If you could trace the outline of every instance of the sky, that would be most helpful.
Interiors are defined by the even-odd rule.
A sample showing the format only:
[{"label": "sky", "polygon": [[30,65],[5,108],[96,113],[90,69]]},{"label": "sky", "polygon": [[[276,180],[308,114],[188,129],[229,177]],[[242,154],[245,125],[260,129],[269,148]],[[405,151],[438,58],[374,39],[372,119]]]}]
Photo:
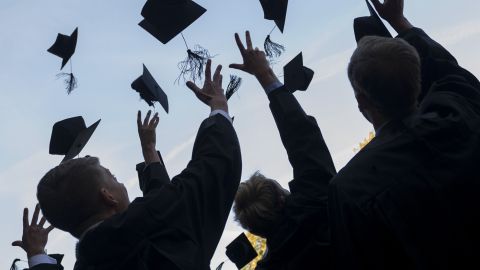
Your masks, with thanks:
[{"label": "sky", "polygon": [[[136,177],[135,166],[142,158],[136,127],[136,112],[150,109],[129,86],[142,72],[142,64],[145,64],[169,97],[170,114],[159,109],[160,123],[157,129],[157,147],[162,153],[170,176],[175,176],[184,169],[190,158],[195,136],[200,124],[209,114],[209,108],[197,100],[183,83],[173,84],[179,72],[176,64],[186,56],[186,49],[181,37],[177,37],[166,45],[162,44],[137,25],[142,20],[140,13],[145,1],[109,0],[0,0],[0,118],[2,125],[0,136],[0,207],[4,222],[0,230],[0,269],[7,269],[14,258],[26,259],[25,253],[19,248],[10,246],[11,242],[21,238],[23,207],[33,208],[36,202],[36,185],[42,176],[61,161],[62,157],[48,155],[48,149],[52,127],[55,122],[74,116],[83,116],[88,126],[102,118],[100,125],[80,155],[100,156],[101,163],[112,171],[127,186],[131,199],[141,195]],[[285,45],[287,50],[272,68],[281,77],[283,66],[299,53],[303,52],[304,64],[316,72],[308,91],[295,94],[306,111],[316,118],[339,171],[355,154],[354,149],[373,129],[358,111],[346,73],[347,64],[355,46],[352,23],[355,17],[368,15],[364,0],[290,0],[284,33],[275,30],[271,38]],[[209,11],[183,32],[191,48],[198,43],[214,54],[213,65],[222,64],[224,77],[230,74],[240,75],[244,80],[239,92],[230,99],[229,108],[241,144],[243,163],[242,180],[259,170],[268,177],[278,180],[286,189],[292,177],[292,170],[281,142],[268,106],[268,100],[260,86],[252,76],[227,68],[230,63],[240,62],[241,58],[234,41],[234,33],[251,30],[254,44],[260,47],[275,23],[263,19],[261,7],[257,0],[196,0]],[[480,43],[480,2],[476,0],[441,1],[435,0],[407,1],[405,14],[415,26],[421,27],[453,53],[462,65],[476,75],[480,75],[480,65],[478,47]],[[62,80],[56,80],[62,59],[46,52],[59,33],[69,34],[79,26],[77,50],[72,59],[74,73],[78,78],[78,88],[67,96]],[[75,239],[65,232],[53,230],[47,248],[48,252],[65,254],[64,269],[73,269]],[[225,246],[243,231],[230,217],[211,264],[213,268],[226,259]],[[223,269],[236,269],[228,261]]]}]

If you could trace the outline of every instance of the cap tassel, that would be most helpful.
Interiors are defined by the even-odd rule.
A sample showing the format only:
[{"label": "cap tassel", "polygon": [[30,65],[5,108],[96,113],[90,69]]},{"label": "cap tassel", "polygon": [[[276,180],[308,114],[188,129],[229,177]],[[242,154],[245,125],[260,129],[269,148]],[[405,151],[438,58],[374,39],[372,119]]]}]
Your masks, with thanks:
[{"label": "cap tassel", "polygon": [[208,59],[212,58],[208,51],[202,47],[196,44],[194,52],[188,48],[187,52],[188,56],[184,61],[179,62],[178,66],[180,70],[180,74],[175,82],[179,82],[182,77],[185,82],[189,77],[194,83],[198,80],[202,80],[204,70],[204,66],[205,66]]},{"label": "cap tassel", "polygon": [[229,100],[233,94],[237,92],[240,87],[242,82],[242,78],[239,77],[234,75],[230,75],[230,81],[227,87],[226,93],[226,97],[228,101]]},{"label": "cap tassel", "polygon": [[73,73],[60,73],[58,74],[57,75],[57,79],[62,78],[64,78],[65,88],[67,90],[67,94],[70,94],[76,87],[77,89],[77,80]]},{"label": "cap tassel", "polygon": [[273,58],[277,58],[282,55],[282,54],[285,50],[285,48],[283,45],[276,43],[271,40],[270,35],[267,35],[266,40],[265,38],[264,46],[265,52],[267,57],[271,59]]}]

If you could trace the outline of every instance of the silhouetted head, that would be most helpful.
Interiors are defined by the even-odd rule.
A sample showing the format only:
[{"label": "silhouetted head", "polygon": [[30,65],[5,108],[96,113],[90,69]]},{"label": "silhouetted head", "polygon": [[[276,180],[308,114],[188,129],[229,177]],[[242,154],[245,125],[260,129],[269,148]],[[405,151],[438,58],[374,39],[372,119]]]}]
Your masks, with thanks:
[{"label": "silhouetted head", "polygon": [[246,181],[240,184],[236,195],[233,209],[235,216],[235,220],[238,221],[243,228],[258,236],[267,237],[272,230],[276,227],[283,214],[286,199],[290,192],[282,188],[277,181],[268,178],[257,172]]},{"label": "silhouetted head", "polygon": [[385,38],[381,37],[368,36],[361,39],[356,50],[351,58],[348,70],[348,76],[353,87],[358,104],[359,109],[368,120],[377,128],[387,121],[394,118],[402,118],[412,113],[417,108],[417,100],[421,90],[421,66],[419,56],[415,48],[402,39]]},{"label": "silhouetted head", "polygon": [[101,166],[98,158],[92,157],[86,157],[67,161],[50,170],[40,181],[37,187],[37,197],[43,214],[52,225],[57,228],[66,231],[79,238],[84,231],[89,227],[117,213],[121,213],[127,209],[129,204],[129,200],[127,191],[124,185],[118,182],[108,169]]}]

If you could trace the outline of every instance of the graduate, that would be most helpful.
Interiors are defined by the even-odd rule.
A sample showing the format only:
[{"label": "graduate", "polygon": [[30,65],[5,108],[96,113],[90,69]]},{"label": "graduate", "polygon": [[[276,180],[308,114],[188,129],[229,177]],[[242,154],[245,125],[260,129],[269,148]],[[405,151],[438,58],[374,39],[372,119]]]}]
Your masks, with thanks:
[{"label": "graduate", "polygon": [[255,49],[248,30],[246,36],[246,48],[237,33],[235,38],[243,59],[243,64],[233,64],[229,67],[244,71],[255,76],[265,91],[269,101],[272,114],[279,131],[282,142],[287,152],[289,160],[293,168],[294,179],[289,183],[290,192],[285,189],[276,181],[257,173],[241,184],[236,196],[234,206],[235,219],[239,222],[242,227],[252,233],[267,239],[267,254],[257,265],[257,269],[313,269],[321,269],[328,261],[319,259],[319,255],[329,252],[329,244],[321,242],[325,237],[317,237],[317,233],[324,233],[328,225],[328,211],[327,198],[329,181],[337,174],[331,157],[315,118],[306,114],[293,94],[294,90],[306,90],[313,76],[313,71],[303,66],[300,54],[284,67],[284,83],[280,82],[272,70],[265,52]]},{"label": "graduate", "polygon": [[[266,237],[269,250],[257,269],[339,269],[343,270],[368,269],[479,269],[480,214],[478,210],[480,189],[477,169],[480,158],[480,83],[476,77],[460,66],[451,54],[422,30],[413,26],[403,15],[404,0],[373,0],[374,8],[399,34],[397,38],[392,38],[384,26],[377,25],[367,31],[361,27],[382,23],[374,9],[370,20],[355,20],[355,27],[358,44],[348,67],[348,73],[360,111],[376,130],[376,137],[364,148],[334,177],[319,174],[299,191],[294,155],[302,151],[305,157],[317,161],[317,165],[306,172],[331,171],[327,149],[320,141],[315,144],[322,147],[324,155],[319,157],[319,148],[310,147],[310,151],[304,151],[301,144],[289,150],[286,138],[279,129],[295,172],[290,194],[274,181],[257,174],[240,187],[234,205],[236,217],[245,228]],[[304,219],[294,217],[304,210],[289,207],[293,194],[310,194],[314,191],[319,192],[316,205],[312,199],[312,211],[316,207],[329,209],[322,219],[317,219],[319,231],[307,241],[299,241],[283,230],[283,237],[277,236],[288,223],[294,232],[296,227],[309,226]],[[233,66],[255,75],[266,89],[283,88],[273,78],[272,72],[259,67],[258,61],[247,61],[242,65]],[[313,241],[324,248],[307,268],[295,267],[291,262],[314,249],[308,247]],[[250,59],[262,53],[252,47],[247,39],[247,50],[240,49],[245,58]],[[258,200],[244,199],[245,194],[253,194]],[[274,116],[278,126],[286,118]],[[293,125],[286,132],[295,133],[297,128]],[[287,102],[283,102],[289,112],[291,107]]]},{"label": "graduate", "polygon": [[[76,270],[93,269],[210,269],[210,262],[224,229],[240,179],[241,169],[241,156],[239,143],[228,112],[228,106],[222,85],[221,66],[218,66],[212,78],[210,59],[205,70],[205,83],[202,89],[189,81],[188,86],[200,100],[210,107],[212,113],[200,126],[193,148],[192,159],[180,174],[170,179],[160,155],[156,150],[156,128],[159,122],[158,113],[151,117],[150,111],[143,120],[139,111],[137,121],[144,162],[137,165],[140,188],[144,195],[131,202],[126,189],[107,168],[102,167],[97,157],[87,157],[68,160],[49,171],[40,181],[37,188],[37,196],[44,218],[54,227],[69,233],[79,240],[76,249]],[[15,243],[27,252],[31,270],[63,269],[59,260],[43,253],[50,228],[43,228],[44,219],[37,225],[38,208],[30,224],[27,213],[24,217],[24,234],[21,241]],[[30,241],[39,238],[44,241]]]}]

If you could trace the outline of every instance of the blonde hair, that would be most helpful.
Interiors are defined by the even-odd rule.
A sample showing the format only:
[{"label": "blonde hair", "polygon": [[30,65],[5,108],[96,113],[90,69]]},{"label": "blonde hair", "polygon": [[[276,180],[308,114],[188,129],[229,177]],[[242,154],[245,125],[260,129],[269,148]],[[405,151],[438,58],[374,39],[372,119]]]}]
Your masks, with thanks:
[{"label": "blonde hair", "polygon": [[415,48],[402,39],[397,39],[371,36],[367,36],[360,40],[356,49],[351,58],[348,70],[348,74],[351,84],[355,91],[362,93],[368,98],[381,113],[389,117],[396,117],[405,115],[413,111],[417,105],[417,100],[420,94],[421,88],[421,67],[420,58]]},{"label": "blonde hair", "polygon": [[256,172],[246,181],[240,184],[235,199],[234,208],[235,220],[238,221],[243,228],[259,236],[264,236],[273,229],[278,220],[282,217],[285,200],[289,193],[285,190],[274,180],[267,178],[258,172]]}]

